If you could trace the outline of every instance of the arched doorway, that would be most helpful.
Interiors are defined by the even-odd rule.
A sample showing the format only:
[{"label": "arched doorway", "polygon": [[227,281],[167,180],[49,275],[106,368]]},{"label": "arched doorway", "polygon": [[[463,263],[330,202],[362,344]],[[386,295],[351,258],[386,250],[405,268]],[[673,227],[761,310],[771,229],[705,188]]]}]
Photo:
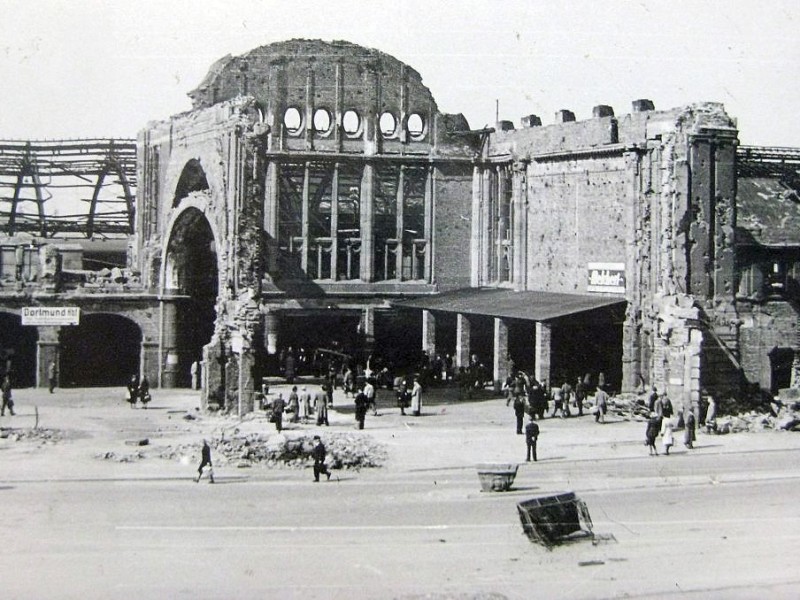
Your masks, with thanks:
[{"label": "arched doorway", "polygon": [[60,382],[62,387],[86,387],[119,386],[125,385],[133,374],[139,375],[142,334],[138,324],[125,317],[113,314],[83,314],[79,325],[60,328]]},{"label": "arched doorway", "polygon": [[30,387],[36,384],[36,363],[38,332],[35,326],[21,326],[21,317],[12,313],[0,312],[0,378],[8,372],[12,374],[12,386],[17,387]]},{"label": "arched doorway", "polygon": [[191,386],[190,371],[192,362],[202,359],[202,348],[211,341],[216,317],[215,309],[218,292],[218,278],[216,244],[212,230],[204,214],[196,208],[188,208],[181,213],[174,223],[167,249],[165,281],[165,287],[189,297],[178,304],[175,327],[175,341],[178,360],[175,384],[180,387]]}]

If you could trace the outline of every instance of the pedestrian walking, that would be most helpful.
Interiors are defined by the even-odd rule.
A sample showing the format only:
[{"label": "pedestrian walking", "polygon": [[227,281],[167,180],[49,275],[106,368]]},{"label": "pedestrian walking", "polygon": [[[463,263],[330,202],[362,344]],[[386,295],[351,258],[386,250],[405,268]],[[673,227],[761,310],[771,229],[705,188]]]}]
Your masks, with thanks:
[{"label": "pedestrian walking", "polygon": [[48,368],[48,373],[49,393],[53,394],[57,383],[57,367],[55,361],[50,361]]},{"label": "pedestrian walking", "polygon": [[356,391],[354,402],[355,404],[355,418],[358,425],[358,429],[364,429],[366,415],[368,408],[368,401],[363,389],[363,388]]},{"label": "pedestrian walking", "polygon": [[532,461],[537,461],[537,444],[539,432],[539,427],[531,414],[529,420],[525,427],[525,436],[527,449],[526,458],[526,462]]},{"label": "pedestrian walking", "polygon": [[401,415],[405,415],[405,409],[409,407],[410,403],[411,395],[407,388],[405,381],[401,381],[397,389],[397,404],[401,411]]},{"label": "pedestrian walking", "polygon": [[198,361],[193,361],[191,365],[190,370],[191,383],[192,389],[196,390],[200,389],[200,365]]},{"label": "pedestrian walking", "polygon": [[363,392],[366,397],[367,401],[367,407],[368,411],[371,408],[373,412],[373,416],[378,416],[376,398],[376,392],[375,387],[372,382],[372,378],[367,378],[364,385]]},{"label": "pedestrian walking", "polygon": [[519,395],[515,395],[513,401],[513,406],[516,422],[516,433],[519,435],[523,434],[523,421],[525,413],[525,396],[521,394]]},{"label": "pedestrian walking", "polygon": [[418,377],[414,378],[413,386],[411,392],[411,408],[413,416],[420,416],[421,414],[422,391],[422,387]]},{"label": "pedestrian walking", "polygon": [[552,390],[552,394],[554,406],[553,411],[551,417],[553,418],[559,415],[563,418],[563,414],[562,393],[561,388],[556,387]]},{"label": "pedestrian walking", "polygon": [[282,425],[283,413],[286,407],[286,402],[280,392],[275,400],[272,401],[270,421],[275,424],[276,430],[281,433],[282,430]]},{"label": "pedestrian walking", "polygon": [[674,439],[672,425],[670,421],[666,421],[663,428],[662,442],[664,449],[665,455],[669,455],[670,448],[674,445]]},{"label": "pedestrian walking", "polygon": [[201,461],[198,470],[198,476],[194,479],[197,484],[202,477],[205,469],[208,474],[210,483],[214,484],[214,475],[211,457],[211,450],[206,439],[204,439],[201,454]]},{"label": "pedestrian walking", "polygon": [[331,383],[322,386],[316,393],[314,399],[314,408],[317,417],[316,422],[317,426],[323,426],[321,425],[329,426],[328,417],[328,393],[327,389],[330,389]]},{"label": "pedestrian walking", "polygon": [[138,376],[133,373],[127,386],[128,394],[128,401],[132,407],[130,408],[135,408],[138,400],[139,387]]},{"label": "pedestrian walking", "polygon": [[139,385],[138,392],[138,399],[142,402],[143,408],[147,409],[147,404],[151,401],[150,386],[149,381],[145,373]]},{"label": "pedestrian walking", "polygon": [[302,412],[302,416],[303,422],[308,422],[309,418],[310,420],[312,410],[311,401],[312,400],[311,395],[306,386],[303,386],[299,395],[299,401],[301,408]]},{"label": "pedestrian walking", "polygon": [[300,418],[300,407],[299,396],[297,390],[297,386],[293,386],[290,395],[289,395],[287,411],[291,416],[290,422],[294,423],[299,422]]},{"label": "pedestrian walking", "polygon": [[328,480],[330,480],[331,474],[325,462],[326,458],[326,449],[319,436],[316,434],[313,438],[315,444],[312,451],[312,455],[314,460],[313,473],[314,471],[314,482],[318,482],[320,474],[325,474]]},{"label": "pedestrian walking", "polygon": [[645,442],[648,447],[651,456],[658,455],[658,453],[655,445],[656,439],[659,433],[661,425],[661,421],[655,412],[651,412],[647,423],[645,435],[646,437]]},{"label": "pedestrian walking", "polygon": [[0,388],[2,395],[2,406],[0,409],[0,416],[4,416],[6,408],[8,409],[12,417],[16,414],[13,409],[14,405],[12,397],[12,388],[10,376],[7,374],[4,378]]},{"label": "pedestrian walking", "polygon": [[696,419],[694,414],[690,409],[685,416],[684,444],[687,449],[692,449],[694,441],[696,440]]},{"label": "pedestrian walking", "polygon": [[602,387],[598,387],[595,396],[595,422],[605,423],[605,415],[607,411],[608,403],[608,395]]},{"label": "pedestrian walking", "polygon": [[571,416],[569,408],[573,393],[573,389],[571,385],[565,380],[561,388],[562,406],[563,413],[562,414],[563,417],[569,417]]},{"label": "pedestrian walking", "polygon": [[587,386],[579,376],[576,381],[575,390],[575,399],[576,405],[578,412],[578,416],[583,416],[583,403],[587,396]]}]

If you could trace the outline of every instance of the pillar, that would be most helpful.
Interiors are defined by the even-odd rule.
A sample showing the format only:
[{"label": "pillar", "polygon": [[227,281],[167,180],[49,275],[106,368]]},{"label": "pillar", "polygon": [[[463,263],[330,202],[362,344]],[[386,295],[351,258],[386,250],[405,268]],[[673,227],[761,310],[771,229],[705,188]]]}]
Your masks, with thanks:
[{"label": "pillar", "polygon": [[470,353],[470,323],[466,315],[458,313],[456,319],[456,345],[455,368],[463,367],[465,368],[469,367]]},{"label": "pillar", "polygon": [[177,305],[173,302],[161,300],[162,316],[161,324],[162,346],[162,356],[163,366],[161,376],[161,387],[169,388],[173,388],[177,386],[178,376],[177,327]]},{"label": "pillar", "polygon": [[255,384],[253,375],[255,363],[255,358],[251,348],[244,346],[238,356],[238,398],[237,415],[241,417],[253,411],[254,405],[254,396]]},{"label": "pillar", "polygon": [[500,391],[505,380],[509,373],[508,342],[508,325],[506,321],[501,318],[494,317],[493,370],[493,379],[496,393]]},{"label": "pillar", "polygon": [[436,320],[435,316],[431,311],[423,310],[422,313],[422,350],[427,352],[428,356],[433,357],[436,353]]},{"label": "pillar", "polygon": [[159,349],[157,341],[143,339],[140,346],[140,372],[142,376],[146,375],[149,381],[154,382],[159,382]]},{"label": "pillar", "polygon": [[267,166],[266,172],[265,183],[264,230],[266,234],[267,242],[267,270],[270,274],[274,274],[278,268],[278,232],[279,210],[279,166],[275,161],[270,161]]},{"label": "pillar", "polygon": [[361,241],[360,264],[360,280],[367,282],[374,281],[374,230],[373,226],[374,216],[374,165],[366,164],[363,172],[360,198],[361,204],[360,211],[360,235]]},{"label": "pillar", "polygon": [[536,328],[535,353],[535,371],[537,380],[542,383],[546,382],[549,384],[551,376],[551,348],[552,326],[548,323],[536,321]]},{"label": "pillar", "polygon": [[638,389],[642,380],[640,358],[641,354],[640,343],[640,329],[638,325],[631,321],[631,316],[626,314],[626,320],[623,326],[622,369],[622,382],[621,391],[624,393],[635,393]]},{"label": "pillar", "polygon": [[42,326],[37,328],[38,337],[37,344],[36,387],[47,387],[49,379],[48,374],[48,368],[51,361],[55,362],[57,366],[57,378],[60,374],[60,346],[59,339],[60,327]]}]

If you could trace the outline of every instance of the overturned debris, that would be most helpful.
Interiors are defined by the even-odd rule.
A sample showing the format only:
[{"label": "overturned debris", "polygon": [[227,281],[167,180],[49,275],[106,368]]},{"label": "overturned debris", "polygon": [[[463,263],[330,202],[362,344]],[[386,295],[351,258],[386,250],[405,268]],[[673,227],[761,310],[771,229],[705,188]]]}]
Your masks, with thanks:
[{"label": "overturned debris", "polygon": [[585,538],[593,539],[592,522],[586,504],[575,495],[574,491],[560,494],[540,497],[518,503],[517,508],[524,532],[532,542],[541,544],[548,548],[561,543]]}]

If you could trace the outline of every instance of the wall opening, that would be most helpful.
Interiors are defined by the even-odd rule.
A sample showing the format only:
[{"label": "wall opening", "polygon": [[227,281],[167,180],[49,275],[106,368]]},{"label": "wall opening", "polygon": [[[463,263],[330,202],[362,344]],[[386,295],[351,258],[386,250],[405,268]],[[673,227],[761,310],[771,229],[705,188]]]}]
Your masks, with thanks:
[{"label": "wall opening", "polygon": [[139,326],[128,318],[112,314],[82,314],[80,324],[76,326],[62,327],[60,334],[60,383],[62,387],[105,387],[125,385],[133,374],[139,374],[142,335]]},{"label": "wall opening", "polygon": [[33,387],[36,382],[36,363],[38,332],[35,326],[21,326],[21,316],[10,313],[0,312],[0,378],[4,377],[6,373],[11,373],[12,387]]},{"label": "wall opening", "polygon": [[773,396],[778,394],[779,390],[791,387],[791,379],[794,356],[794,350],[790,348],[775,348],[769,353],[771,372],[770,392]]},{"label": "wall opening", "polygon": [[205,173],[199,161],[195,159],[191,159],[185,166],[178,182],[173,203],[173,207],[177,207],[181,199],[193,192],[208,190],[209,186]]},{"label": "wall opening", "polygon": [[191,208],[182,213],[175,222],[167,249],[167,264],[169,268],[168,286],[190,298],[178,305],[176,328],[176,350],[178,357],[176,386],[189,387],[191,383],[190,371],[192,362],[202,359],[202,347],[209,343],[213,334],[216,317],[216,300],[218,293],[218,278],[216,246],[213,233],[207,219],[201,211]]}]

